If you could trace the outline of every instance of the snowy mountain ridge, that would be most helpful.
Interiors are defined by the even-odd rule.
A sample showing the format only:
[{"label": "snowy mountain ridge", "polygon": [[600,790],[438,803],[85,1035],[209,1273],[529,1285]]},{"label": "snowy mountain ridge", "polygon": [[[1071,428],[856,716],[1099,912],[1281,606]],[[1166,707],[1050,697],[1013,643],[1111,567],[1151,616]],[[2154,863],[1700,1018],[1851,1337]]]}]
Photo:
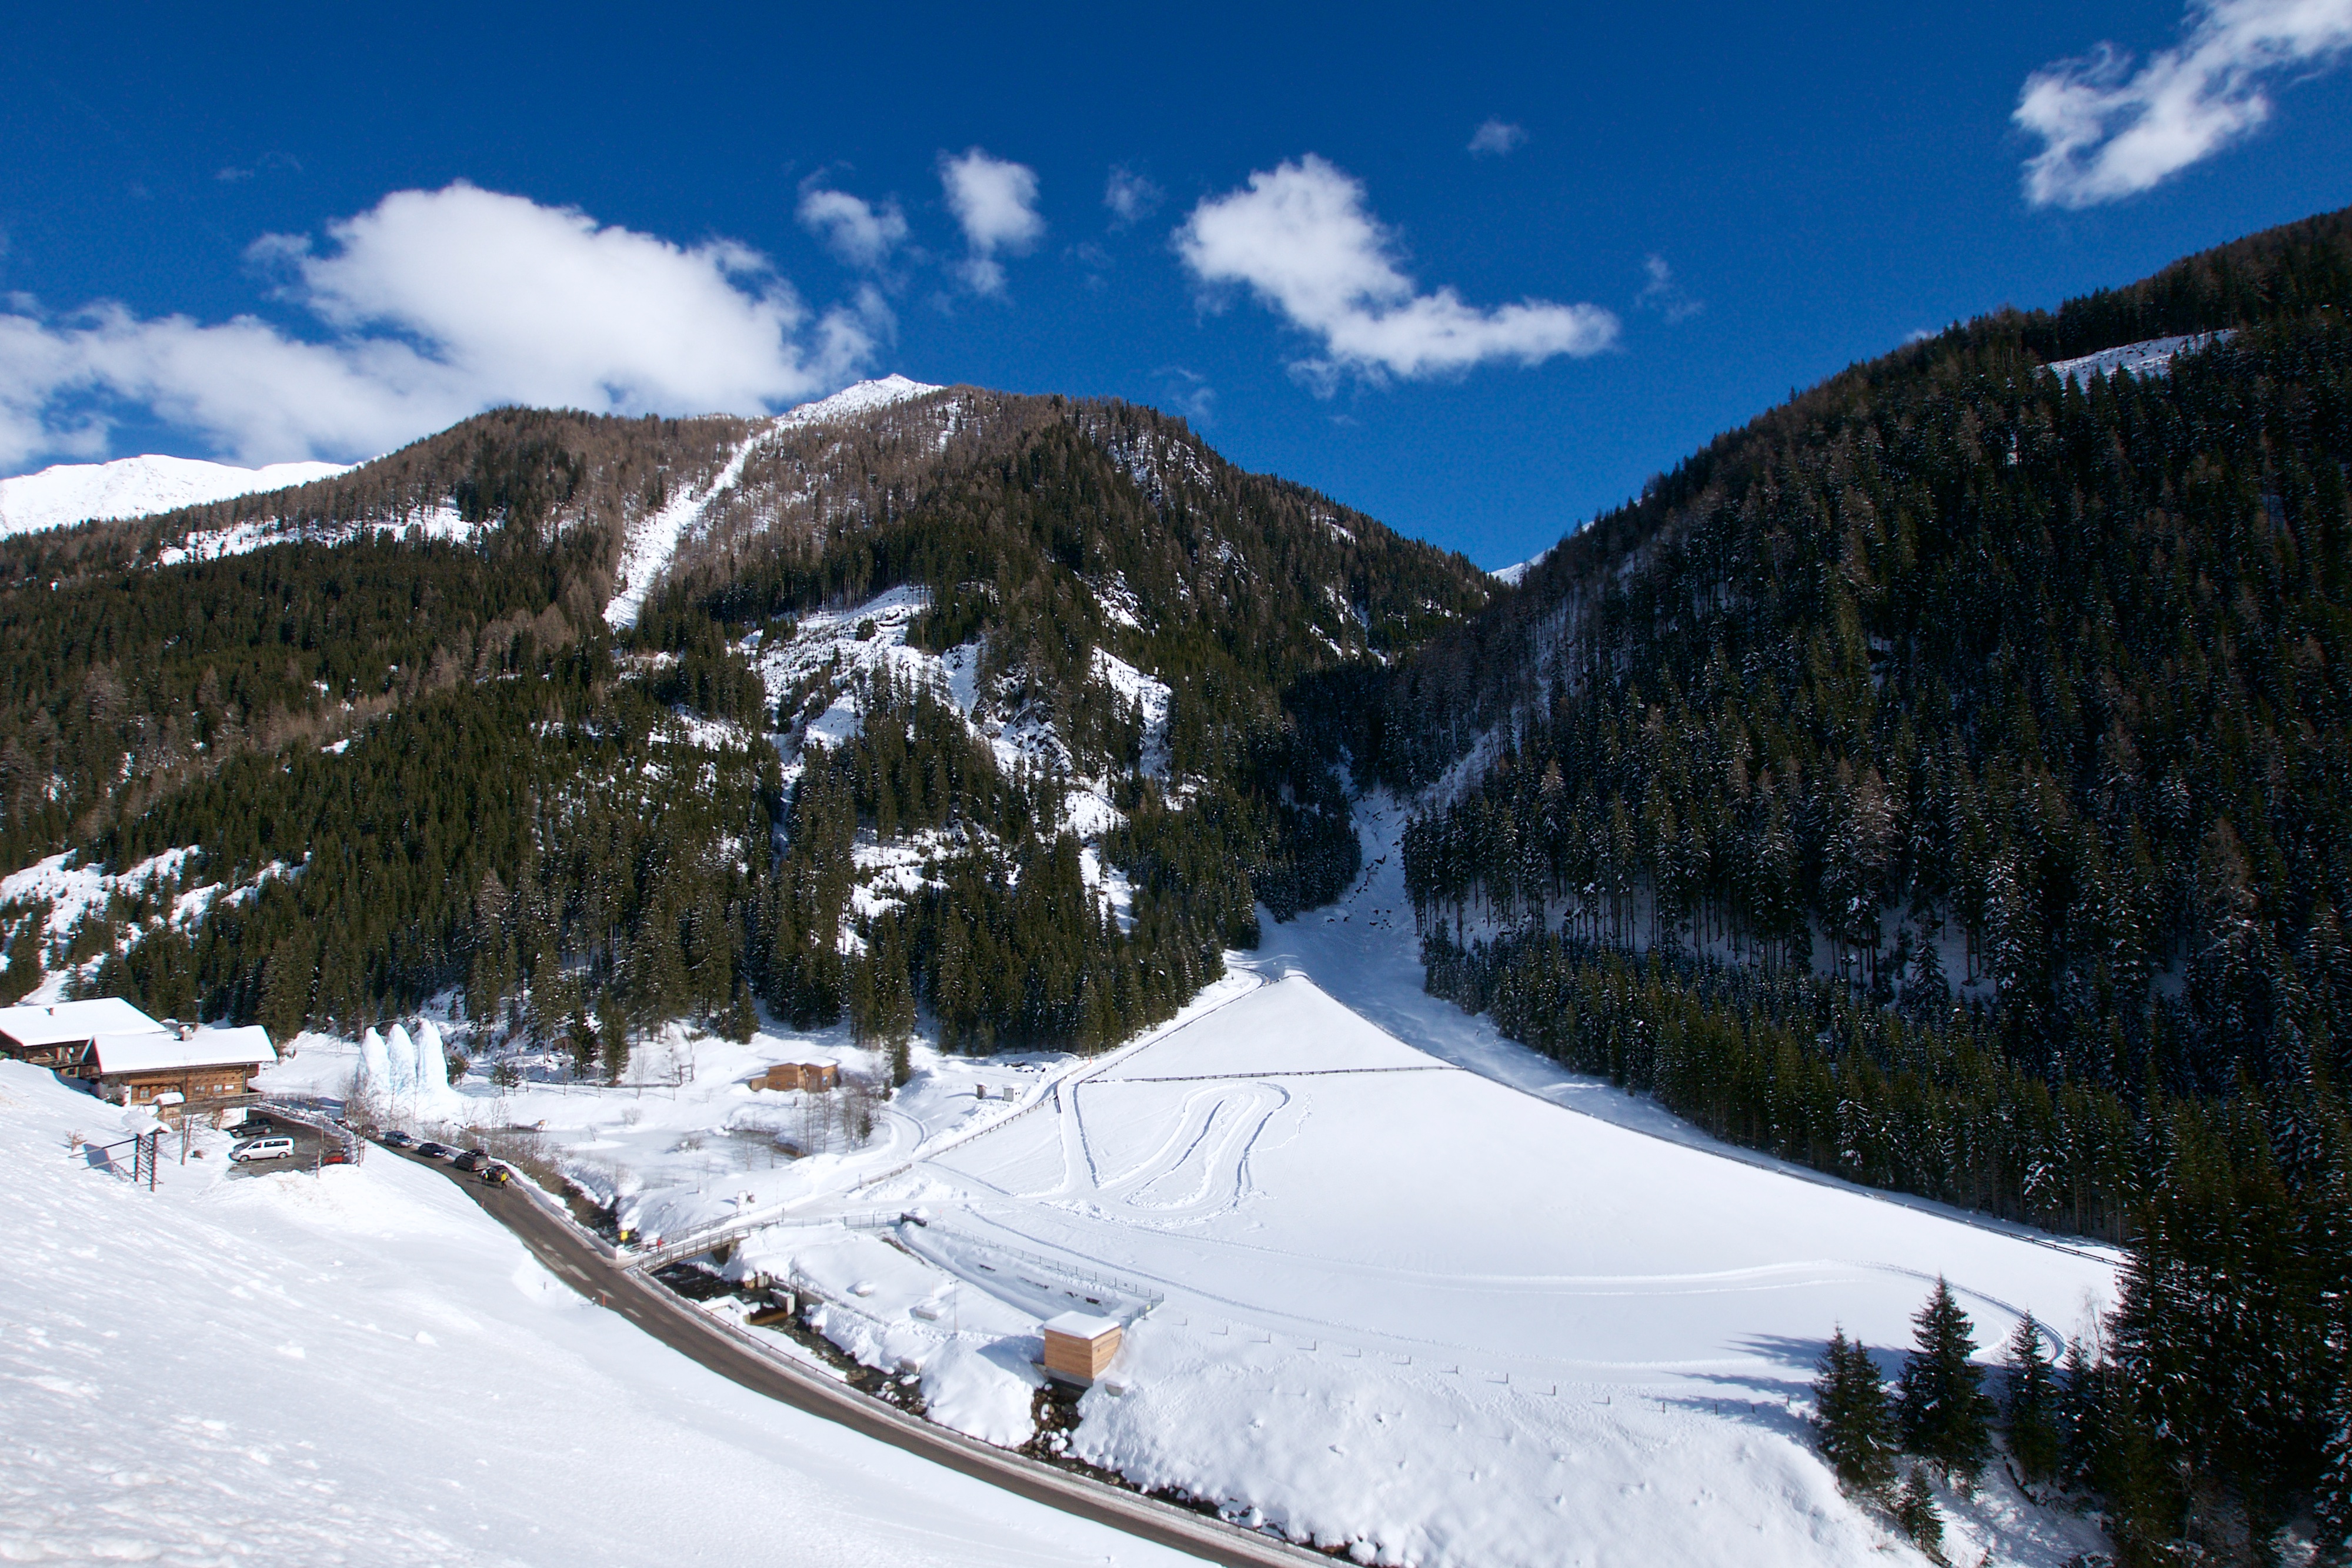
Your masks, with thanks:
[{"label": "snowy mountain ridge", "polygon": [[133,518],[314,482],[350,471],[350,466],[313,461],[287,462],[249,468],[196,459],[151,454],[100,463],[56,465],[33,473],[0,479],[0,538],[62,527],[89,521]]}]

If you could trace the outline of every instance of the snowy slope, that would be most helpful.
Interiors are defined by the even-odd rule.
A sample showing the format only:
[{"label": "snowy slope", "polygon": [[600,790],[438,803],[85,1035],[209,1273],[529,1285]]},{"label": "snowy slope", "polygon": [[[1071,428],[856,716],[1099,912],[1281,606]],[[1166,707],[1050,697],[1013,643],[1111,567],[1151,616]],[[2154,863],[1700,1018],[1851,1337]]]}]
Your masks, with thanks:
[{"label": "snowy slope", "polygon": [[775,428],[792,428],[823,424],[852,417],[944,389],[940,386],[920,383],[896,374],[883,377],[861,382],[824,398],[796,406],[776,418]]},{"label": "snowy slope", "polygon": [[2167,337],[2123,345],[2084,356],[2050,363],[2045,368],[2062,379],[2086,380],[2091,377],[2111,375],[2121,369],[2139,376],[2164,375],[2176,355],[2193,352],[2231,338],[2234,332],[2225,330],[2189,335]]},{"label": "snowy slope", "polygon": [[[1732,1560],[1767,1565],[1916,1561],[1839,1493],[1811,1448],[1803,1408],[1815,1362],[1834,1326],[1861,1336],[1891,1374],[1933,1278],[1946,1274],[1990,1348],[2030,1311],[2051,1339],[2081,1332],[2114,1296],[2116,1258],[2105,1249],[1854,1187],[1716,1142],[1649,1103],[1559,1068],[1423,993],[1395,841],[1404,811],[1378,798],[1361,806],[1367,869],[1340,904],[1279,926],[1170,1024],[1104,1057],[944,1058],[918,1042],[913,1081],[879,1109],[870,1138],[847,1133],[839,1098],[751,1089],[743,1080],[767,1061],[829,1059],[874,1082],[881,1063],[835,1029],[809,1037],[770,1027],[747,1046],[677,1033],[641,1050],[632,1076],[658,1089],[461,1085],[484,1125],[545,1121],[549,1151],[666,1242],[713,1226],[765,1223],[729,1267],[784,1279],[819,1303],[822,1331],[869,1365],[914,1370],[933,1418],[999,1444],[1028,1439],[1041,1321],[1073,1305],[1129,1321],[1112,1381],[1086,1396],[1070,1450],[1139,1482],[1215,1500],[1233,1517],[1381,1562],[1513,1567],[1588,1561],[1658,1565]],[[2051,1568],[2101,1542],[2086,1522],[2033,1508],[1997,1474],[1975,1500],[1943,1494],[1953,1561]],[[310,1036],[272,1080],[309,1079],[331,1092],[349,1061]],[[929,1223],[871,1233],[912,1207]]]},{"label": "snowy slope", "polygon": [[[923,1124],[918,1160],[837,1199],[845,1211],[921,1205],[929,1223],[899,1233],[929,1273],[898,1261],[861,1280],[850,1234],[815,1226],[816,1204],[746,1248],[760,1268],[824,1285],[826,1334],[875,1363],[921,1366],[926,1394],[973,1431],[1003,1426],[1058,1280],[1100,1295],[1131,1322],[1109,1386],[1087,1394],[1071,1451],[1138,1481],[1218,1500],[1231,1516],[1382,1563],[1516,1564],[1728,1561],[1788,1565],[1906,1560],[1881,1522],[1843,1499],[1811,1449],[1803,1407],[1815,1363],[1833,1326],[1861,1336],[1891,1373],[1932,1279],[1948,1275],[1989,1348],[2031,1311],[2051,1338],[2080,1331],[2113,1298],[2116,1258],[2105,1250],[1855,1188],[1716,1144],[1652,1105],[1559,1069],[1421,990],[1392,836],[1402,814],[1373,802],[1365,816],[1369,870],[1344,903],[1281,927],[1174,1025],[1098,1062],[1051,1065],[1001,1112],[970,1095],[989,1067],[933,1059],[893,1108]],[[1944,1495],[1953,1560],[2053,1568],[2100,1541],[2084,1522],[2035,1509],[1998,1476],[1975,1500]]]},{"label": "snowy slope", "polygon": [[32,474],[0,480],[0,537],[68,525],[89,520],[138,517],[239,496],[293,487],[348,471],[346,466],[318,462],[289,462],[251,469],[193,459],[151,454],[99,464],[57,465]]},{"label": "snowy slope", "polygon": [[608,624],[617,629],[635,626],[644,602],[659,575],[667,567],[688,529],[714,498],[735,486],[752,450],[772,427],[763,422],[740,444],[709,488],[678,495],[660,509],[637,520],[628,529],[615,594],[604,612]]},{"label": "snowy slope", "polygon": [[617,628],[634,626],[647,595],[676,555],[679,545],[714,500],[735,487],[754,447],[773,434],[850,418],[941,389],[896,374],[861,383],[756,425],[708,489],[684,494],[630,525],[615,594],[604,611],[608,624]]},{"label": "snowy slope", "polygon": [[168,1155],[152,1194],[68,1140],[75,1131],[103,1142],[121,1114],[22,1064],[0,1063],[0,1190],[11,1194],[11,1244],[0,1252],[0,1384],[7,1439],[0,1447],[0,1560],[318,1563],[634,1563],[791,1562],[870,1565],[1172,1563],[1186,1560],[942,1470],[727,1384],[572,1293],[442,1175],[386,1156],[319,1174],[228,1178],[218,1135],[184,1168]]}]

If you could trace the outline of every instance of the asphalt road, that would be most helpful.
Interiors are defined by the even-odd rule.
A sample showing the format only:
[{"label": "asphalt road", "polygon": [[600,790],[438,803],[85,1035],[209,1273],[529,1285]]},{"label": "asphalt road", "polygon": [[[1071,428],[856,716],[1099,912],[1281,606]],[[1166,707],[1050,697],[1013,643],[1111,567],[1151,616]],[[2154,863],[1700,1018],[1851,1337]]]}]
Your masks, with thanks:
[{"label": "asphalt road", "polygon": [[[230,1162],[229,1168],[231,1177],[251,1177],[288,1170],[310,1170],[320,1157],[324,1145],[324,1135],[318,1130],[289,1118],[274,1118],[270,1135],[284,1135],[294,1139],[294,1154],[274,1160]],[[166,1157],[171,1157],[176,1135],[167,1134],[163,1151]]]},{"label": "asphalt road", "polygon": [[1209,1562],[1241,1568],[1330,1563],[1330,1558],[1130,1492],[1102,1485],[962,1436],[750,1347],[664,1288],[618,1265],[519,1186],[491,1187],[441,1163],[405,1156],[443,1172],[469,1192],[488,1213],[515,1234],[543,1265],[576,1289],[708,1369],[758,1393],[1037,1502]]}]

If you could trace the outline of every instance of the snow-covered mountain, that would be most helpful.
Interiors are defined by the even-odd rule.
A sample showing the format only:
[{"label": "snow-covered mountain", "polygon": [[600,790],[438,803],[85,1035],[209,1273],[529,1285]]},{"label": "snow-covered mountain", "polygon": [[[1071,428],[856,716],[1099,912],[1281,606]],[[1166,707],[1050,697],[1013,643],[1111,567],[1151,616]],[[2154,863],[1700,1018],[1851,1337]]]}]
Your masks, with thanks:
[{"label": "snow-covered mountain", "polygon": [[33,473],[0,480],[0,537],[65,526],[87,521],[145,516],[203,503],[299,486],[349,471],[347,466],[310,461],[280,463],[252,468],[163,455],[145,455],[102,463],[56,465]]}]

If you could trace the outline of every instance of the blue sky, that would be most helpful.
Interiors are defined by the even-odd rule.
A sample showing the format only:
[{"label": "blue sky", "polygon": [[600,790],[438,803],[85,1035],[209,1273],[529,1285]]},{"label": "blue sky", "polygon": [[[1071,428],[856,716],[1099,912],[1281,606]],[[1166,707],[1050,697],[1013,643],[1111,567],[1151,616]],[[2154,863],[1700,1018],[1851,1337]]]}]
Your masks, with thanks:
[{"label": "blue sky", "polygon": [[145,450],[250,459],[366,456],[489,401],[561,401],[631,410],[780,407],[864,373],[1129,398],[1189,413],[1217,447],[1496,566],[1537,552],[1716,434],[1852,361],[2000,303],[2049,304],[2249,231],[2352,202],[2352,0],[2053,3],[2008,5],[1221,6],[773,6],[689,12],[597,5],[14,7],[15,81],[0,121],[0,472]]}]

